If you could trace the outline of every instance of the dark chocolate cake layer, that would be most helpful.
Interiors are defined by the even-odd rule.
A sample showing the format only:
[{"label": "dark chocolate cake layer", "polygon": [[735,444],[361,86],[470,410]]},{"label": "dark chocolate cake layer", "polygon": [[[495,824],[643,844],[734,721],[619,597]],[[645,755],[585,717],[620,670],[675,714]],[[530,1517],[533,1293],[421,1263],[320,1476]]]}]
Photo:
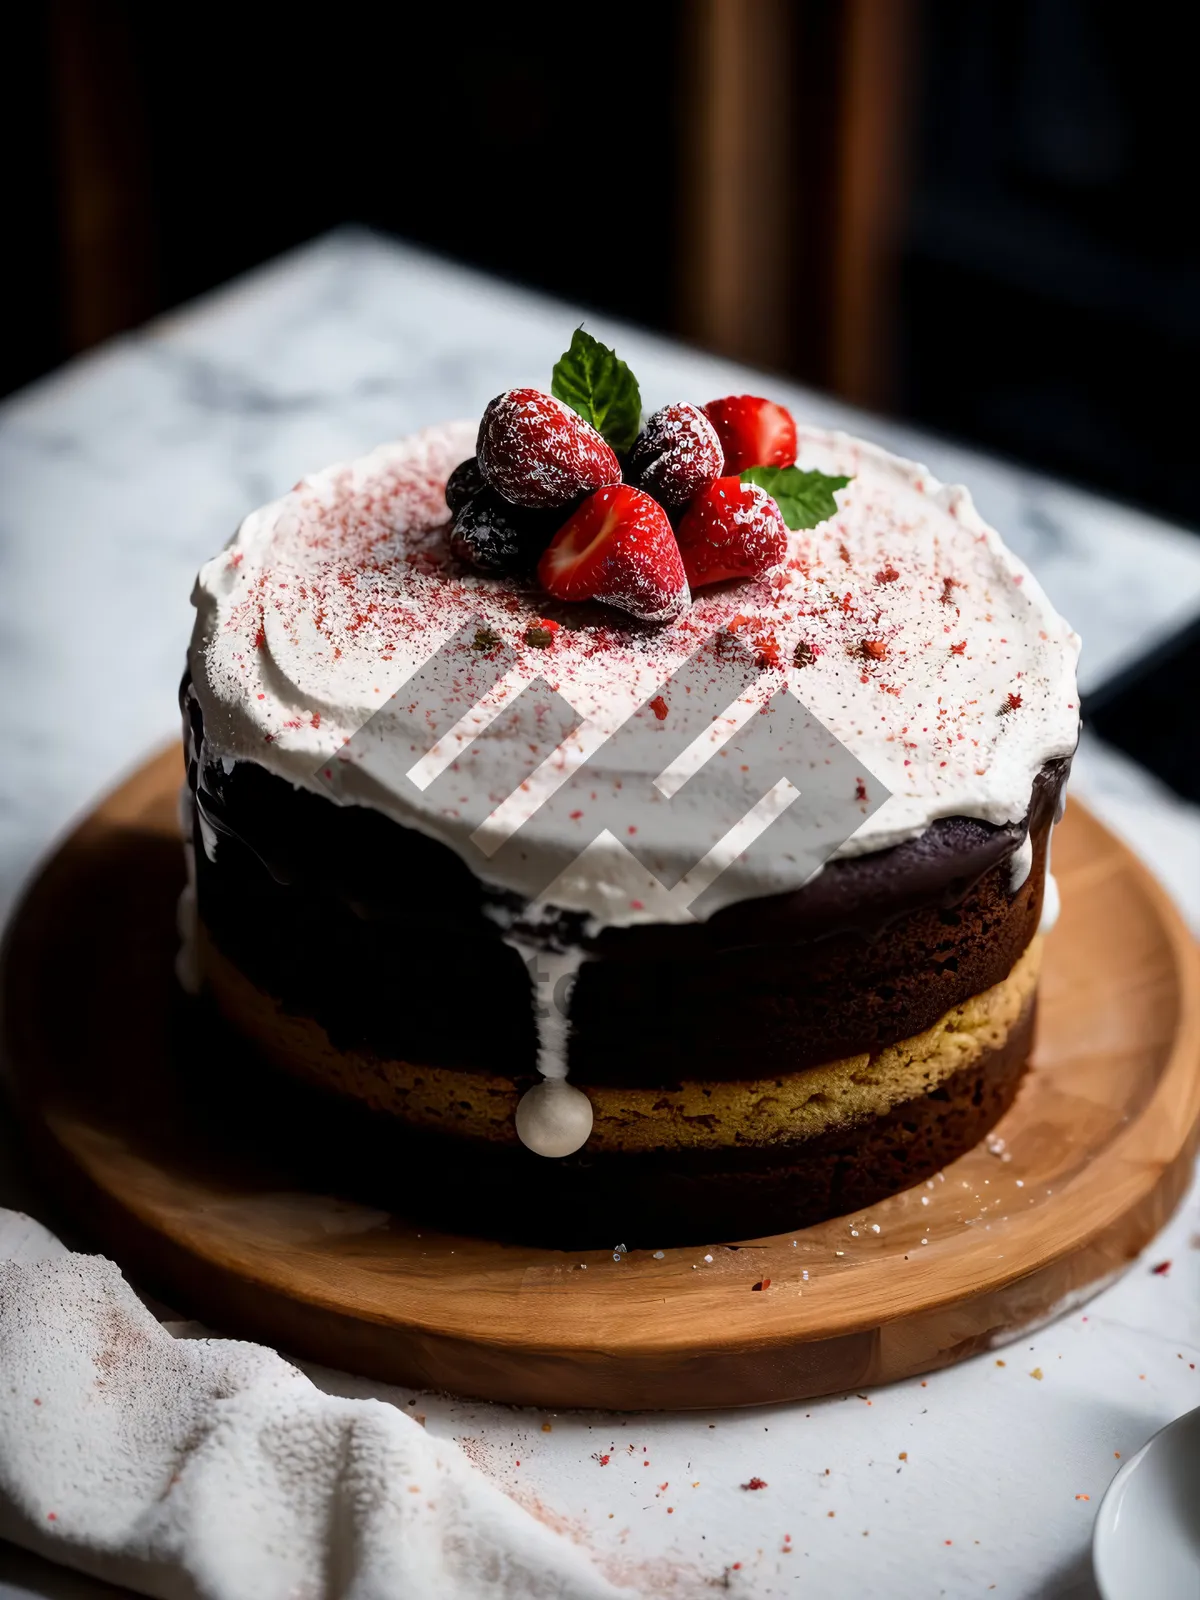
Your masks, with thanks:
[{"label": "dark chocolate cake layer", "polygon": [[[1035,784],[1028,822],[1034,865],[1015,893],[1010,892],[1011,858],[1026,826],[997,827],[964,818],[937,821],[922,836],[885,851],[833,862],[804,889],[732,905],[702,924],[607,929],[590,947],[571,999],[570,1079],[581,1087],[608,1084],[668,1085],[682,1079],[754,1079],[767,1064],[795,1070],[893,1043],[922,1031],[953,1006],[1004,979],[1039,927],[1046,842],[1069,764],[1049,763]],[[196,829],[198,903],[208,935],[221,954],[285,1009],[317,1020],[335,1044],[397,1059],[533,1079],[536,1050],[530,974],[484,913],[486,889],[449,847],[363,807],[339,807],[249,763],[201,768],[193,752],[203,748],[199,708],[191,698],[189,780],[217,843],[211,860]]]}]

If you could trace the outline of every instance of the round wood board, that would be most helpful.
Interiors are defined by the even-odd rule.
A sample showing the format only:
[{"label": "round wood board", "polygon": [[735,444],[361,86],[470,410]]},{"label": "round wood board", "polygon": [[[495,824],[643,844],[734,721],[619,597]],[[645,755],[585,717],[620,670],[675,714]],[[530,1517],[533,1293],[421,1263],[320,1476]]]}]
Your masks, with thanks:
[{"label": "round wood board", "polygon": [[689,1408],[773,1402],[877,1384],[933,1369],[998,1344],[1097,1289],[1121,1270],[1168,1218],[1186,1183],[1200,1119],[1200,966],[1195,945],[1168,899],[1135,857],[1075,802],[1053,840],[1064,914],[1047,947],[1036,1058],[1015,1105],[992,1138],[930,1181],[863,1212],[792,1234],[728,1246],[697,1239],[694,1248],[571,1254],[441,1234],[342,1196],[313,1191],[265,1161],[234,1154],[187,1118],[173,1042],[174,901],[183,878],[174,808],[182,763],[166,751],[107,798],[57,852],[33,885],[9,931],[4,978],[6,1058],[33,1143],[62,1202],[105,1251],[172,1303],[218,1328],[383,1380],[547,1407]]}]

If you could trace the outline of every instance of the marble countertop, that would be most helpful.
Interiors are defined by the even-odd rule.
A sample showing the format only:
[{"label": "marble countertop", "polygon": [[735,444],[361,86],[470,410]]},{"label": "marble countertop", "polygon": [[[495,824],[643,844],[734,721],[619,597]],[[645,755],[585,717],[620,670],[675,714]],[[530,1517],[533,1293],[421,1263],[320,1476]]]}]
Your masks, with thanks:
[{"label": "marble countertop", "polygon": [[[0,656],[6,760],[0,782],[0,913],[6,914],[37,858],[94,796],[176,729],[175,692],[191,622],[188,596],[196,567],[227,539],[242,514],[314,468],[441,417],[477,415],[492,394],[520,382],[542,383],[583,313],[357,230],[341,230],[67,367],[0,406]],[[501,1482],[535,1499],[653,1594],[703,1593],[711,1581],[752,1597],[808,1592],[860,1598],[985,1594],[1034,1600],[1093,1594],[1086,1555],[1092,1513],[1117,1464],[1166,1421],[1199,1402],[1200,1200],[1194,1191],[1175,1221],[1120,1284],[1005,1353],[873,1393],[748,1413],[641,1417],[530,1414],[421,1396],[430,1428],[469,1437]],[[1085,692],[1200,613],[1200,541],[1151,517],[772,379],[769,390],[809,420],[854,429],[925,462],[941,479],[965,482],[1083,636]],[[1115,751],[1085,739],[1073,786],[1147,858],[1200,929],[1200,815]],[[648,404],[764,386],[762,377],[590,314],[587,325],[635,366]],[[102,1590],[0,1546],[0,1596],[97,1594]],[[0,1203],[21,1203],[5,1167],[0,1147]],[[659,1483],[680,1487],[669,1519]],[[329,1376],[331,1386],[367,1393],[355,1380]],[[739,1489],[753,1475],[769,1482],[762,1494]],[[1170,1257],[1172,1272],[1154,1276],[1148,1265]],[[603,1472],[594,1457],[618,1449]]]}]

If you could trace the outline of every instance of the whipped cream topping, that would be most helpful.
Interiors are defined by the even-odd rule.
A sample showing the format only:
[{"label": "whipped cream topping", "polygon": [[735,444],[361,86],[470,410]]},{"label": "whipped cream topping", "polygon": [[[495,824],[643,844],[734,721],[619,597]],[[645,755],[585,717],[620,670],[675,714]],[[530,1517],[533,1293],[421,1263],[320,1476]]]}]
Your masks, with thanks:
[{"label": "whipped cream topping", "polygon": [[[289,494],[246,517],[232,542],[198,574],[190,668],[204,718],[208,759],[251,760],[296,785],[375,809],[447,843],[485,880],[524,893],[539,847],[537,811],[567,770],[587,759],[589,783],[619,789],[630,774],[606,767],[606,742],[712,634],[721,630],[756,662],[754,687],[713,723],[712,748],[785,684],[861,764],[861,825],[837,854],[864,854],[918,835],[940,816],[963,815],[999,824],[1025,816],[1034,777],[1046,761],[1073,751],[1079,725],[1075,670],[1079,641],[1025,567],[979,517],[965,488],[942,486],[925,468],[839,433],[799,429],[799,467],[852,476],[833,517],[815,529],[790,533],[785,562],[762,578],[701,591],[678,622],[642,628],[601,607],[559,607],[538,590],[462,573],[446,551],[444,483],[451,470],[474,451],[474,424],[434,427],[301,481]],[[594,840],[581,829],[579,869],[557,872],[544,900],[606,924],[688,919],[693,913],[609,832]],[[481,851],[473,822],[446,800],[444,784],[417,788],[407,775],[419,761],[450,769],[470,751],[471,781],[495,806],[486,826],[519,831],[520,850]],[[704,907],[800,886],[812,864],[780,859],[766,873],[735,858],[723,871]],[[679,853],[678,813],[664,803],[660,816],[638,819],[662,883],[673,884],[696,864]],[[491,630],[516,659],[498,686],[466,639],[476,623]],[[437,707],[396,691],[453,641]],[[581,724],[565,738],[530,685],[539,682],[569,704]],[[561,622],[549,648],[537,648],[525,634],[547,617]]]}]

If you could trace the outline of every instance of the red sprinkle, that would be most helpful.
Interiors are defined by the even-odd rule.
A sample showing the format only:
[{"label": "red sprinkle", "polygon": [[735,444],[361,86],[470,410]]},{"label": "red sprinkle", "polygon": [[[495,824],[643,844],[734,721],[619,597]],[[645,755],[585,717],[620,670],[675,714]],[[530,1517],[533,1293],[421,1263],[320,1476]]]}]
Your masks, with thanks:
[{"label": "red sprinkle", "polygon": [[669,709],[668,704],[662,696],[658,695],[648,703],[657,720],[662,721],[666,719]]},{"label": "red sprinkle", "polygon": [[751,1491],[764,1489],[768,1486],[766,1481],[754,1475],[748,1482],[741,1485],[742,1490]]},{"label": "red sprinkle", "polygon": [[1172,1263],[1170,1258],[1157,1264],[1151,1268],[1151,1272],[1155,1275],[1165,1276],[1169,1273]]}]

